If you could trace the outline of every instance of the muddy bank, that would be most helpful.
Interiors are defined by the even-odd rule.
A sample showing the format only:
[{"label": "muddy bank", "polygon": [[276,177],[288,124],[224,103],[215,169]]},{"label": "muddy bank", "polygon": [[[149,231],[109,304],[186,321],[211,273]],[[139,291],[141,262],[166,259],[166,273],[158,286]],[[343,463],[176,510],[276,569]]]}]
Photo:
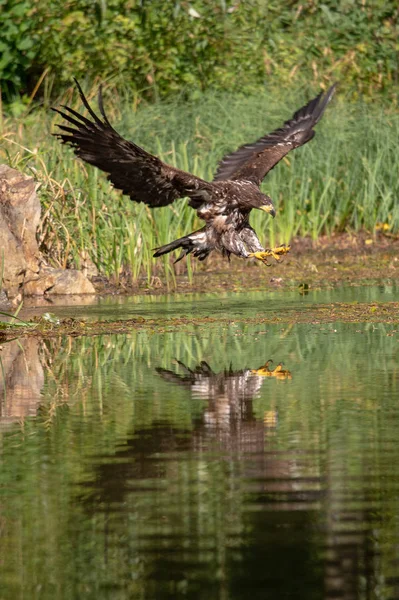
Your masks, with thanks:
[{"label": "muddy bank", "polygon": [[316,245],[309,240],[294,240],[291,253],[279,263],[274,262],[270,268],[247,261],[232,260],[230,264],[218,258],[194,274],[192,283],[184,276],[176,277],[176,286],[168,287],[160,280],[151,283],[143,282],[138,286],[115,286],[103,279],[97,283],[97,295],[154,294],[160,295],[170,291],[181,293],[206,293],[256,291],[280,291],[283,309],[270,312],[258,312],[255,316],[243,317],[213,314],[195,317],[142,317],[121,320],[117,317],[106,321],[70,318],[34,317],[29,308],[45,307],[51,313],[53,307],[95,303],[95,296],[79,297],[60,297],[58,301],[42,299],[25,299],[24,310],[28,323],[9,326],[4,323],[0,330],[0,342],[19,336],[50,337],[61,335],[96,335],[108,333],[127,333],[132,330],[146,330],[159,332],[194,326],[206,327],[215,323],[228,325],[234,322],[243,320],[247,323],[268,324],[278,323],[285,324],[308,323],[358,322],[366,323],[381,322],[393,324],[392,334],[399,330],[399,302],[341,302],[316,304],[306,310],[284,306],[284,290],[295,290],[299,297],[311,290],[380,284],[387,285],[399,285],[399,240],[387,236],[369,237],[365,235],[352,236],[345,234],[334,238],[320,239]]},{"label": "muddy bank", "polygon": [[388,234],[377,234],[373,237],[365,233],[356,235],[342,234],[330,238],[322,237],[316,242],[306,239],[293,239],[290,253],[278,262],[270,258],[271,266],[267,267],[256,261],[245,261],[233,257],[230,262],[218,256],[213,257],[204,265],[199,265],[191,281],[184,275],[176,275],[176,281],[165,282],[161,277],[155,277],[149,282],[143,279],[133,286],[126,275],[122,277],[120,286],[116,286],[105,278],[98,277],[92,280],[98,294],[162,294],[171,289],[177,292],[214,292],[218,289],[231,291],[275,289],[292,289],[302,286],[312,289],[341,286],[386,284],[399,282],[399,239]]}]

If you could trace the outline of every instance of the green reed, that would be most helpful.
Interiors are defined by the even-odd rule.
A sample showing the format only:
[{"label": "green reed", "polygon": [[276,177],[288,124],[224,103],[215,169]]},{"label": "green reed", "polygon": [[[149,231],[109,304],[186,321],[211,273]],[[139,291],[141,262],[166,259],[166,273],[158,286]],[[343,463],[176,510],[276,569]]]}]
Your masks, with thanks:
[{"label": "green reed", "polygon": [[[190,278],[199,261],[183,261],[174,267],[171,256],[156,260],[152,256],[154,248],[191,232],[202,225],[183,199],[170,206],[155,210],[132,202],[110,187],[105,175],[77,160],[70,151],[49,134],[62,119],[41,108],[36,108],[19,117],[6,117],[4,121],[0,160],[35,176],[41,184],[39,192],[43,208],[39,237],[42,250],[54,265],[83,267],[85,257],[89,257],[101,273],[120,281],[135,283],[143,277],[150,285],[159,274],[172,284],[176,275],[186,271]],[[317,128],[317,136],[312,143],[288,155],[267,177],[262,189],[274,199],[278,213],[274,221],[259,211],[252,211],[251,222],[266,245],[288,242],[295,236],[308,236],[315,240],[320,236],[348,230],[374,232],[377,222],[385,223],[392,234],[399,230],[399,209],[396,200],[399,190],[396,163],[396,148],[399,135],[399,117],[388,109],[360,104],[347,105],[339,92]],[[152,105],[141,103],[124,89],[118,96],[116,91],[105,89],[105,104],[111,121],[122,134],[170,163],[210,180],[219,160],[224,154],[278,126],[310,96],[298,91],[296,95],[273,92],[255,96],[207,94],[192,102],[162,102]],[[61,101],[81,110],[80,103],[71,89]],[[95,89],[88,95],[96,107]]]}]

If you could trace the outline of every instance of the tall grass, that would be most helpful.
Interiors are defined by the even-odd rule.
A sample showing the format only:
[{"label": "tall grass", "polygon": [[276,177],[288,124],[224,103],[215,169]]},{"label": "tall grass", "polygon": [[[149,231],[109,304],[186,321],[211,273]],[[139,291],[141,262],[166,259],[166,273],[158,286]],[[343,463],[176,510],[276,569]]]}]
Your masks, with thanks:
[{"label": "tall grass", "polygon": [[[197,261],[179,263],[175,268],[169,256],[157,261],[152,258],[153,248],[190,232],[202,224],[183,199],[168,207],[152,210],[142,204],[134,203],[110,187],[105,175],[76,159],[72,151],[59,143],[50,133],[61,119],[43,108],[37,107],[18,117],[4,117],[0,160],[35,176],[41,184],[39,192],[43,208],[39,237],[42,249],[54,265],[83,267],[87,257],[106,275],[119,279],[127,276],[133,282],[144,276],[149,282],[161,273],[171,282],[175,274],[187,268],[190,274],[198,265]],[[279,212],[273,221],[260,211],[252,211],[251,222],[267,246],[289,241],[295,236],[310,236],[314,241],[321,235],[350,229],[357,231],[364,229],[372,233],[377,222],[387,223],[393,234],[399,230],[399,186],[397,174],[397,144],[399,137],[399,116],[387,108],[357,104],[348,105],[338,92],[317,129],[317,136],[310,144],[288,155],[269,175],[262,186],[273,199]],[[218,162],[224,154],[278,126],[310,97],[302,91],[259,94],[255,96],[206,94],[196,101],[146,104],[124,90],[118,94],[110,89],[105,91],[105,105],[111,121],[122,134],[170,163],[210,180]],[[60,101],[80,110],[82,105],[69,89]],[[95,89],[88,94],[96,106]]]}]

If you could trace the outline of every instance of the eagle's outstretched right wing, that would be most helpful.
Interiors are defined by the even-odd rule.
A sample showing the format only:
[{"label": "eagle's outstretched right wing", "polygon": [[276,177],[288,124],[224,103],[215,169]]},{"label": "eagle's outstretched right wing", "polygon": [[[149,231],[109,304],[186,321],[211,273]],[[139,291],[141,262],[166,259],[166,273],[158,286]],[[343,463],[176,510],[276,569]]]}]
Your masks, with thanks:
[{"label": "eagle's outstretched right wing", "polygon": [[99,92],[98,102],[102,120],[94,113],[77,81],[75,80],[82,101],[93,120],[88,119],[69,107],[63,106],[64,111],[54,108],[70,125],[58,125],[62,133],[55,134],[63,143],[71,145],[76,155],[88,163],[108,173],[108,178],[114,186],[136,202],[143,202],[152,207],[166,206],[181,197],[190,197],[190,205],[196,208],[208,199],[208,192],[212,185],[195,176],[168,165],[132,142],[128,141],[119,135],[109,122],[104,111],[101,88]]}]

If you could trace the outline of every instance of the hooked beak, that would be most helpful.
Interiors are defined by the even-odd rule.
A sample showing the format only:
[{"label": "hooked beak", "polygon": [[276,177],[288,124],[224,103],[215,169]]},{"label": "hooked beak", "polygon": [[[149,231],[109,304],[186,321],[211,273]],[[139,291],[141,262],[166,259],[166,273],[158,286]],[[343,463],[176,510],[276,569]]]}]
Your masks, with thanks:
[{"label": "hooked beak", "polygon": [[260,207],[260,209],[269,214],[274,218],[276,215],[276,211],[273,205],[271,204],[269,205],[264,205]]}]

